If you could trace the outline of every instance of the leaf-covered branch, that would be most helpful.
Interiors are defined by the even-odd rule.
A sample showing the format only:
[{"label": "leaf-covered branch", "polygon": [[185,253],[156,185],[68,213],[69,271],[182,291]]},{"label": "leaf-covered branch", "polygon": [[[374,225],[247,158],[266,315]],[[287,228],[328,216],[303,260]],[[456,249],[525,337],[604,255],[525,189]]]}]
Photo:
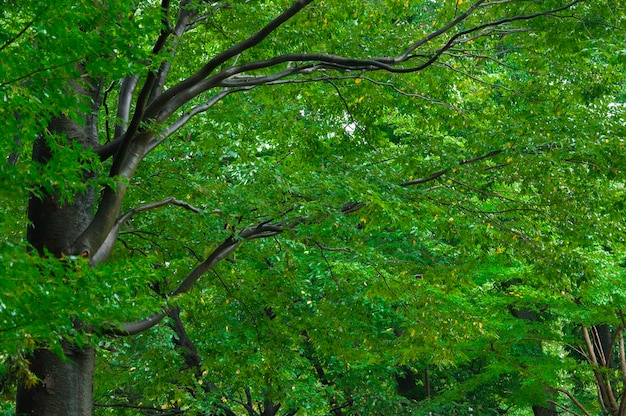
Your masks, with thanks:
[{"label": "leaf-covered branch", "polygon": [[[311,1],[298,1],[287,11],[256,34],[214,58],[195,74],[170,89],[146,111],[146,117],[155,119],[161,122],[165,120],[184,104],[193,98],[206,91],[217,86],[246,86],[261,85],[297,74],[310,73],[325,69],[344,71],[385,71],[395,73],[403,73],[418,72],[432,65],[448,50],[465,41],[464,37],[478,33],[475,37],[489,36],[488,32],[481,31],[505,25],[512,22],[529,20],[567,10],[583,0],[576,0],[561,7],[526,15],[522,14],[511,17],[484,23],[458,32],[450,36],[443,46],[431,53],[424,55],[414,55],[415,50],[450,31],[468,18],[485,1],[478,1],[471,6],[461,15],[445,26],[427,35],[408,47],[396,57],[356,58],[327,54],[286,54],[267,59],[230,67],[210,77],[207,76],[222,63],[257,44]],[[238,77],[239,74],[278,66],[287,63],[288,67],[271,75]],[[404,67],[400,64],[414,60],[419,57],[424,60],[415,66]]]},{"label": "leaf-covered branch", "polygon": [[[194,94],[184,93],[188,90],[191,89],[198,83],[205,78],[218,67],[230,59],[251,48],[257,45],[284,23],[288,21],[313,0],[298,0],[292,6],[253,35],[223,52],[219,54],[204,65],[198,72],[170,88],[163,95],[153,102],[146,112],[146,118],[154,118],[158,120],[163,120],[177,108],[198,94]],[[167,116],[157,116],[163,110]],[[165,106],[170,108],[164,111]]]},{"label": "leaf-covered branch", "polygon": [[195,116],[208,110],[227,96],[233,93],[254,88],[254,86],[249,87],[231,88],[225,88],[205,102],[197,105],[187,112],[182,115],[175,121],[166,128],[154,139],[150,143],[146,150],[146,154],[150,152],[161,144],[165,140],[181,128]]},{"label": "leaf-covered branch", "polygon": [[110,255],[120,232],[120,228],[124,224],[133,216],[138,213],[143,212],[168,205],[173,205],[182,207],[196,213],[200,212],[198,209],[187,203],[176,199],[172,197],[169,197],[162,200],[141,205],[130,210],[125,213],[116,220],[105,240],[99,248],[93,255],[90,260],[90,264],[94,266],[101,262],[106,260]]},{"label": "leaf-covered branch", "polygon": [[229,237],[208,256],[206,260],[195,268],[171,294],[173,296],[188,292],[199,278],[214,267],[219,262],[236,250],[244,241],[260,238],[270,237],[279,234],[283,232],[283,227],[266,223],[263,223],[256,226],[247,228],[243,230],[235,236]]},{"label": "leaf-covered branch", "polygon": [[[243,242],[260,238],[266,238],[279,234],[283,232],[283,227],[266,222],[258,225],[246,228],[234,236],[229,237],[215,249],[211,253],[206,259],[192,270],[176,289],[169,294],[170,297],[185,293],[191,290],[195,283],[204,275],[212,269],[215,265],[235,251]],[[133,335],[146,331],[158,323],[174,309],[167,308],[163,311],[154,313],[149,317],[138,321],[122,323],[116,326],[108,325],[104,332],[110,335],[122,336]],[[145,210],[172,203],[179,202],[172,199],[168,199],[141,207],[140,209]],[[126,220],[138,209],[136,209],[127,213]],[[186,203],[181,203],[186,207]]]}]

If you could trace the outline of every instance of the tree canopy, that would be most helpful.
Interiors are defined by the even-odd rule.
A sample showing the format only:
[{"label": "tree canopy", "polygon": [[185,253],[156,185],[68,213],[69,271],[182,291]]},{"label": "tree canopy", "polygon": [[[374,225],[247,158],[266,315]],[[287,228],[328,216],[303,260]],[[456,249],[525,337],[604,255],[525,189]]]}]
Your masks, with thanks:
[{"label": "tree canopy", "polygon": [[625,289],[625,62],[626,10],[622,2],[495,0],[464,1],[348,0],[340,2],[305,0],[155,1],[109,2],[79,0],[3,2],[0,8],[0,150],[0,230],[0,289],[0,380],[7,414],[14,412],[15,389],[54,388],[36,369],[37,351],[45,350],[71,361],[70,351],[93,347],[97,353],[93,399],[94,414],[197,415],[449,415],[626,414]]}]

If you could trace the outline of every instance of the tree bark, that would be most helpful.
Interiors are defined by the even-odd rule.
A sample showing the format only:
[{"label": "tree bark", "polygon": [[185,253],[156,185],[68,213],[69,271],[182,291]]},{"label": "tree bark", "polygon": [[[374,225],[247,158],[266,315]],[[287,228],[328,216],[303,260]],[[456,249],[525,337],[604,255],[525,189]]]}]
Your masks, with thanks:
[{"label": "tree bark", "polygon": [[[91,415],[93,404],[93,388],[95,352],[90,346],[79,348],[63,340],[63,357],[52,351],[45,345],[39,345],[29,358],[30,369],[40,380],[35,386],[27,386],[20,381],[16,398],[16,415],[56,416],[61,415]],[[96,199],[94,188],[74,195],[70,202],[63,202],[56,191],[46,192],[42,190],[40,195],[31,195],[28,208],[28,216],[30,223],[27,232],[28,242],[42,255],[49,253],[57,257],[62,257],[66,249],[86,228],[92,220]],[[52,134],[51,139],[63,146],[78,143],[84,148],[94,147],[98,144],[97,135],[97,121],[93,113],[84,115],[81,122],[61,115],[53,118],[49,123],[47,130]],[[85,99],[94,108],[99,105],[100,87],[95,83],[86,82],[81,84],[70,80],[67,91]],[[34,144],[32,157],[34,162],[44,165],[50,161],[53,156],[53,151],[47,143],[45,137],[39,137]],[[86,180],[95,173],[85,172],[83,180]]]},{"label": "tree bark", "polygon": [[39,378],[40,382],[32,388],[28,388],[23,385],[18,386],[16,415],[54,416],[91,415],[93,411],[93,385],[95,356],[94,349],[90,347],[79,349],[68,344],[64,346],[65,360],[50,350],[43,348],[36,350],[30,358],[31,364],[31,371]]},{"label": "tree bark", "polygon": [[533,413],[534,416],[556,416],[559,414],[554,404],[549,404],[549,407],[534,406],[532,407]]}]

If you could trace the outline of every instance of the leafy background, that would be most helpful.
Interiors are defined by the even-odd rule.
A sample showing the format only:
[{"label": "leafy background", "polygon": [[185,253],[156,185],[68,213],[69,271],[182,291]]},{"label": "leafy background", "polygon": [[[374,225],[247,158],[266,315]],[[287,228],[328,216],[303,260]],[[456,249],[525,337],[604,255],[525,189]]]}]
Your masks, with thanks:
[{"label": "leafy background", "polygon": [[[592,366],[571,351],[584,347],[580,326],[608,325],[616,330],[623,327],[624,215],[624,11],[621,6],[583,2],[559,19],[551,16],[515,23],[452,49],[429,68],[413,74],[331,74],[314,83],[302,78],[231,95],[178,131],[145,159],[130,185],[124,209],[173,196],[200,209],[200,215],[174,206],[137,214],[124,229],[112,260],[93,270],[83,260],[34,257],[24,241],[25,205],[29,194],[54,189],[68,199],[87,186],[101,187],[109,180],[102,174],[85,183],[84,170],[106,171],[94,155],[55,136],[48,141],[59,150],[43,167],[29,161],[31,144],[54,115],[85,109],[88,104],[64,92],[65,81],[76,76],[74,63],[87,60],[87,71],[112,87],[99,114],[101,142],[111,139],[118,78],[145,72],[152,42],[159,32],[159,7],[151,2],[97,6],[87,2],[31,3],[2,9],[0,85],[3,158],[19,150],[18,163],[1,165],[0,260],[3,269],[0,328],[3,386],[11,397],[13,376],[29,377],[25,357],[38,343],[59,350],[61,339],[96,345],[99,352],[95,396],[97,414],[124,414],[122,409],[103,405],[117,403],[189,412],[243,412],[248,393],[255,403],[280,403],[285,413],[326,414],[340,408],[347,414],[500,414],[529,414],[531,405],[544,404],[550,389],[568,389],[589,411],[598,412]],[[244,63],[287,53],[325,53],[364,57],[393,56],[412,40],[442,26],[466,6],[463,2],[326,1],[313,4],[261,44],[238,58]],[[228,7],[218,7],[183,38],[172,62],[171,79],[180,79],[197,69],[210,57],[248,36],[291,3],[286,1],[232,1]],[[272,219],[295,227],[279,236],[248,242],[198,282],[190,294],[165,298],[197,263],[234,231]],[[165,305],[175,306],[202,362],[190,369],[172,318],[138,337],[113,339],[75,329],[73,322],[121,322],[146,316]],[[479,11],[458,30],[520,10],[529,13],[561,2],[512,2]],[[574,407],[565,394],[548,396],[563,406]],[[618,369],[605,369],[615,378],[616,392],[623,388]],[[348,215],[340,209],[351,203],[363,206]],[[442,44],[436,39],[419,52],[426,54]],[[437,173],[441,175],[419,184],[400,186]],[[181,109],[181,114],[209,96],[201,96]],[[522,320],[515,311],[533,315]]]}]

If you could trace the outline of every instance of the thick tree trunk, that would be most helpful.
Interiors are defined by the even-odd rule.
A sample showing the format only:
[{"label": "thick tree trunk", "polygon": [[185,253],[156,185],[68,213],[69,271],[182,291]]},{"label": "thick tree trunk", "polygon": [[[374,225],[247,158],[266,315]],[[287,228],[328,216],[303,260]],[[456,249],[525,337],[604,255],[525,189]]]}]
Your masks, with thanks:
[{"label": "thick tree trunk", "polygon": [[[65,357],[60,357],[44,346],[36,350],[29,359],[31,365],[30,369],[41,381],[35,386],[29,389],[20,383],[16,399],[18,415],[54,416],[59,415],[92,415],[93,393],[94,349],[87,347],[80,350],[67,343],[64,347]],[[40,199],[32,195],[29,205],[29,218],[31,222],[27,235],[29,242],[42,254],[46,251],[58,257],[62,255],[64,248],[73,242],[91,221],[95,200],[94,190],[76,195],[72,203],[61,204],[57,195],[45,195]],[[33,159],[44,164],[49,158],[50,152],[40,139],[35,145],[33,152]]]},{"label": "thick tree trunk", "polygon": [[[62,357],[53,352],[45,345],[40,345],[29,358],[31,371],[38,377],[39,381],[35,386],[29,387],[20,382],[16,399],[16,415],[57,416],[92,415],[93,399],[93,387],[95,352],[90,346],[78,348],[69,342],[64,342]],[[66,250],[88,226],[92,220],[96,201],[94,188],[86,191],[76,194],[70,202],[62,203],[59,195],[55,192],[44,193],[41,197],[32,195],[29,201],[28,214],[30,222],[27,234],[28,241],[42,255],[49,253],[60,258]],[[86,114],[82,123],[62,116],[53,118],[48,125],[48,131],[54,134],[53,140],[57,140],[59,144],[71,145],[77,142],[84,148],[97,146],[97,122],[94,113]],[[90,101],[93,107],[97,107],[99,92],[98,86],[80,85],[70,82],[69,87],[72,92]],[[52,156],[52,151],[43,137],[35,141],[33,149],[33,161],[43,165],[49,162]],[[84,180],[94,173],[85,172]]]},{"label": "thick tree trunk", "polygon": [[92,414],[93,398],[93,382],[95,355],[93,348],[88,347],[80,349],[67,345],[64,349],[66,357],[62,358],[49,350],[43,348],[38,350],[30,357],[31,363],[31,370],[42,381],[32,388],[20,385],[18,389],[16,415],[55,416],[87,416]]},{"label": "thick tree trunk", "polygon": [[[28,208],[28,216],[31,224],[28,228],[27,235],[28,242],[43,255],[45,250],[57,257],[61,257],[66,248],[77,238],[92,220],[95,201],[95,192],[92,188],[87,191],[74,195],[73,202],[61,204],[59,195],[53,194],[44,194],[42,198],[31,196]],[[33,149],[33,160],[45,165],[52,156],[43,139],[35,141]]]}]

